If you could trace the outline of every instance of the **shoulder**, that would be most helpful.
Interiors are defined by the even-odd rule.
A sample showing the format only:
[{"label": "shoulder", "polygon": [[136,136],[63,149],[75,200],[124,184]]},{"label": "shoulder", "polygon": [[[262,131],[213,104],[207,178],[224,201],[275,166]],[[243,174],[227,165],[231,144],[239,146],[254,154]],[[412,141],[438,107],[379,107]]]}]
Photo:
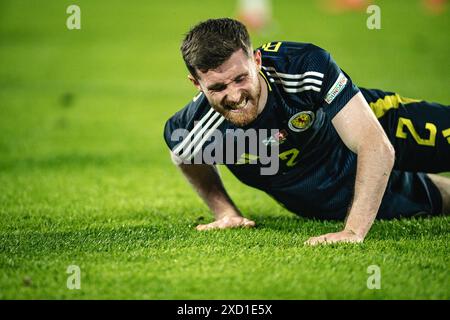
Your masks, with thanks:
[{"label": "shoulder", "polygon": [[292,106],[315,110],[322,108],[328,114],[331,120],[359,90],[352,82],[350,78],[335,62],[329,52],[311,43],[279,42],[263,45],[260,49],[262,56],[262,67],[270,83],[273,83],[285,100]]},{"label": "shoulder", "polygon": [[317,104],[315,96],[323,92],[322,88],[325,80],[330,60],[330,56],[327,51],[310,43],[282,42],[277,42],[278,45],[265,45],[261,47],[263,70],[266,74],[269,82],[275,85],[289,102],[290,101],[295,105],[303,105],[311,107]]},{"label": "shoulder", "polygon": [[311,43],[292,42],[280,41],[267,43],[258,48],[262,54],[263,66],[264,68],[286,73],[297,73],[317,70],[320,71],[324,71],[330,60],[330,54],[325,50]]},{"label": "shoulder", "polygon": [[207,129],[216,128],[224,121],[224,117],[217,112],[210,106],[208,101],[203,93],[199,92],[191,101],[167,120],[164,127],[164,138],[170,149],[173,149],[179,142],[190,134],[203,134]]},{"label": "shoulder", "polygon": [[187,129],[196,121],[198,121],[212,109],[203,93],[199,92],[181,109],[169,118],[166,122],[166,126]]}]

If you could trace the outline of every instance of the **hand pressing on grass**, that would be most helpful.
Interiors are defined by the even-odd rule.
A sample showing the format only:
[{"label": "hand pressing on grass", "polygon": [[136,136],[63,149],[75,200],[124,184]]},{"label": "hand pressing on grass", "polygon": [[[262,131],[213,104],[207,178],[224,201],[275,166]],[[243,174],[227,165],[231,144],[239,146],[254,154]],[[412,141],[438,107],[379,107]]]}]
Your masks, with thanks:
[{"label": "hand pressing on grass", "polygon": [[313,245],[311,246],[323,244],[342,243],[359,243],[363,242],[364,238],[349,230],[344,230],[339,232],[334,233],[330,233],[316,237],[312,237],[308,239],[305,243],[307,245]]},{"label": "hand pressing on grass", "polygon": [[211,223],[207,224],[201,224],[196,227],[196,229],[200,231],[216,229],[238,228],[241,227],[246,228],[250,228],[255,226],[255,222],[241,216],[226,216],[224,217],[219,219]]},{"label": "hand pressing on grass", "polygon": [[222,229],[243,227],[247,228],[255,226],[255,222],[245,218],[241,214],[239,210],[235,205],[225,190],[218,173],[218,168],[212,165],[200,164],[196,165],[190,164],[184,164],[177,160],[175,155],[172,154],[172,158],[178,165],[181,170],[191,184],[208,206],[215,217],[215,221],[208,224],[200,224],[195,228],[200,231],[215,229]]}]

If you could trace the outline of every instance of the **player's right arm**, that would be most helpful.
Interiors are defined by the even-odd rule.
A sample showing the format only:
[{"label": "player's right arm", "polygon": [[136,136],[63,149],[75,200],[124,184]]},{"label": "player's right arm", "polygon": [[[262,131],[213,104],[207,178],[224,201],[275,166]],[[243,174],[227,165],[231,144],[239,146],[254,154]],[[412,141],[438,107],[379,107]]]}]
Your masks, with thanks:
[{"label": "player's right arm", "polygon": [[[225,228],[242,227],[252,227],[256,224],[248,219],[244,218],[227,193],[220,178],[217,167],[208,163],[194,163],[188,160],[191,150],[200,143],[197,139],[189,140],[187,132],[197,134],[201,134],[201,128],[200,124],[206,113],[210,114],[206,99],[200,94],[195,97],[187,106],[178,112],[167,121],[164,130],[164,136],[166,143],[171,151],[172,162],[176,164],[180,170],[212,212],[215,218],[214,222],[197,226],[197,230],[221,229]],[[186,130],[184,137],[180,139],[180,135],[175,134],[178,129]],[[208,127],[208,123],[204,120],[203,125]],[[188,152],[184,152],[183,144]],[[185,144],[184,139],[188,139]]]},{"label": "player's right arm", "polygon": [[220,178],[217,167],[206,164],[179,164],[178,166],[183,174],[185,176],[192,186],[207,205],[214,215],[215,221],[208,224],[201,224],[197,226],[196,230],[202,230],[219,229],[239,227],[253,227],[256,223],[248,219],[244,218],[227,193]]}]

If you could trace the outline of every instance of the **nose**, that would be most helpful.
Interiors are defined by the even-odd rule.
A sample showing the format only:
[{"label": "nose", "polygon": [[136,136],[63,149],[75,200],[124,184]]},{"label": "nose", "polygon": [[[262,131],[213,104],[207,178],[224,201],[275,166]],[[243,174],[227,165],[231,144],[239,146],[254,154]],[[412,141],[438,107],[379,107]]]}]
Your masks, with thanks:
[{"label": "nose", "polygon": [[227,96],[227,100],[231,103],[237,104],[239,103],[241,98],[241,95],[239,91],[240,90],[232,89],[228,92]]}]

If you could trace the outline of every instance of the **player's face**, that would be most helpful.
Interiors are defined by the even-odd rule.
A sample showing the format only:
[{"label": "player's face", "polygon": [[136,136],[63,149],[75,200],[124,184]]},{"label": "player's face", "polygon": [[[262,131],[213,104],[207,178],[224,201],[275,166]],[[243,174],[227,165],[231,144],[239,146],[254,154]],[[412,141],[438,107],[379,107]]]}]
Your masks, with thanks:
[{"label": "player's face", "polygon": [[220,113],[229,121],[238,126],[244,126],[252,122],[258,116],[258,107],[261,94],[261,86],[259,80],[258,74],[261,67],[261,55],[259,51],[249,57],[241,49],[233,53],[231,57],[221,65],[215,69],[209,70],[205,73],[198,70],[199,79],[190,78],[199,90],[203,91],[210,104],[216,111]]}]

